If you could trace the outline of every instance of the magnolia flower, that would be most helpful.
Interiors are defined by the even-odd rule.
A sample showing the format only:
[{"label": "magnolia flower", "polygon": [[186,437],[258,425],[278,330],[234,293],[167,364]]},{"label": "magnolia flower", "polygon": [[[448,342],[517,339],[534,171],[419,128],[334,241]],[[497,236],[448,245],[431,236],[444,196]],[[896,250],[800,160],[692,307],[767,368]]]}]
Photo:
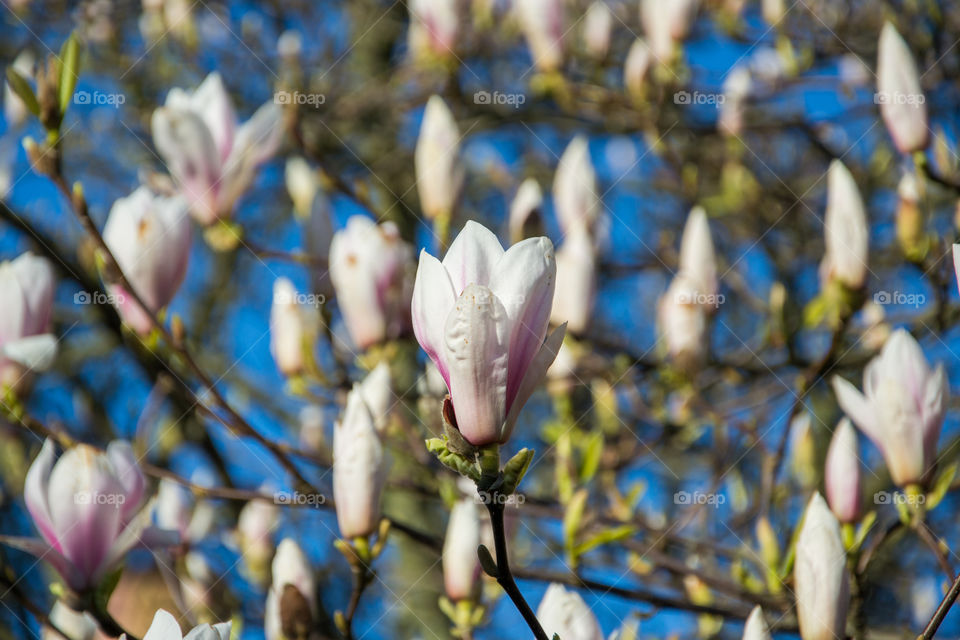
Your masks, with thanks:
[{"label": "magnolia flower", "polygon": [[525,228],[533,216],[537,215],[543,205],[543,195],[539,184],[534,178],[527,178],[519,187],[510,206],[508,222],[510,242],[515,243],[519,242],[525,238]]},{"label": "magnolia flower", "polygon": [[752,86],[751,72],[748,67],[742,65],[734,68],[726,77],[723,84],[723,92],[724,100],[719,106],[718,128],[723,132],[732,136],[738,136],[742,130],[745,106],[745,102],[749,96]]},{"label": "magnolia flower", "polygon": [[264,629],[267,640],[278,640],[309,637],[317,611],[316,592],[316,583],[308,560],[299,545],[292,538],[285,538],[278,546],[272,565],[272,583],[268,591],[264,619]]},{"label": "magnolia flower", "polygon": [[925,149],[929,138],[927,108],[916,64],[908,46],[891,22],[885,22],[879,39],[877,73],[877,99],[883,119],[899,152],[907,154]]},{"label": "magnolia flower", "polygon": [[592,314],[597,285],[596,280],[596,258],[593,240],[587,230],[578,224],[571,228],[556,254],[557,284],[551,312],[551,320],[556,326],[566,321],[568,330],[576,334],[582,334],[588,327]]},{"label": "magnolia flower", "polygon": [[474,498],[467,497],[460,500],[453,506],[447,528],[442,554],[442,560],[445,590],[447,597],[454,601],[473,598],[478,588],[481,569],[477,550],[481,542],[481,523],[479,510]]},{"label": "magnolia flower", "polygon": [[591,230],[596,222],[600,211],[600,200],[596,187],[596,179],[594,169],[590,159],[588,144],[585,137],[577,136],[569,144],[559,160],[555,174],[553,185],[553,197],[557,218],[564,235],[576,224],[580,224]]},{"label": "magnolia flower", "polygon": [[530,50],[534,66],[542,72],[556,71],[563,63],[563,38],[565,31],[564,5],[563,0],[521,0],[513,5]]},{"label": "magnolia flower", "polygon": [[422,211],[429,220],[451,216],[453,211],[463,178],[463,171],[458,161],[460,134],[453,115],[443,100],[435,95],[428,100],[422,121],[414,157],[417,185]]},{"label": "magnolia flower", "polygon": [[827,454],[824,473],[827,499],[833,512],[840,521],[846,523],[854,522],[859,518],[860,498],[860,470],[856,432],[849,420],[844,417],[835,430]]},{"label": "magnolia flower", "polygon": [[326,423],[326,416],[323,409],[315,405],[307,405],[301,409],[298,416],[299,430],[299,442],[301,447],[308,452],[319,453],[325,449],[326,437],[325,433]]},{"label": "magnolia flower", "polygon": [[380,519],[380,498],[386,475],[382,447],[372,416],[359,388],[355,386],[348,396],[346,406],[341,421],[335,424],[333,442],[333,486],[337,518],[342,537],[346,539],[368,536],[377,529]]},{"label": "magnolia flower", "polygon": [[158,609],[148,630],[142,640],[229,640],[232,625],[231,621],[211,625],[207,624],[198,625],[184,636],[174,616],[165,610]]},{"label": "magnolia flower", "polygon": [[331,208],[329,200],[323,191],[318,190],[314,196],[307,217],[301,219],[304,250],[311,258],[324,261],[327,265],[311,269],[311,285],[314,292],[322,296],[324,300],[333,296],[334,292],[327,267],[329,266],[329,254],[334,233],[332,221]]},{"label": "magnolia flower", "polygon": [[942,364],[932,372],[916,340],[903,329],[898,329],[890,337],[879,354],[865,368],[863,394],[846,380],[834,375],[832,382],[840,407],[882,452],[894,482],[899,486],[921,482],[935,461],[936,448],[949,396],[949,386]]},{"label": "magnolia flower", "polygon": [[667,353],[672,361],[683,370],[692,371],[702,364],[706,357],[707,325],[707,307],[697,303],[700,293],[699,284],[681,272],[676,275],[658,304],[658,317],[660,333],[666,344]]},{"label": "magnolia flower", "polygon": [[546,337],[555,284],[556,264],[552,243],[544,237],[525,240],[504,251],[495,235],[480,224],[469,221],[450,247],[442,262],[422,250],[414,289],[412,307],[414,332],[420,345],[438,368],[450,392],[454,425],[469,442],[477,446],[506,441],[512,432],[521,408],[544,377],[558,350],[564,334],[564,326]]},{"label": "magnolia flower", "polygon": [[[49,615],[49,621],[56,629],[65,634],[69,640],[94,640],[97,634],[98,626],[95,619],[90,613],[77,611],[67,605],[62,600],[57,600],[54,604]],[[41,631],[41,640],[62,640],[63,636],[51,627],[44,626]]]},{"label": "magnolia flower", "polygon": [[287,160],[285,167],[285,185],[294,206],[295,211],[300,218],[307,218],[310,214],[314,199],[320,188],[319,179],[315,170],[301,157],[292,157]]},{"label": "magnolia flower", "polygon": [[348,220],[346,227],[335,234],[331,243],[329,273],[346,326],[355,345],[363,350],[373,344],[402,335],[409,326],[409,310],[410,292],[408,268],[412,257],[412,248],[400,238],[397,228],[391,223],[377,224],[365,216],[355,215]]},{"label": "magnolia flower", "polygon": [[280,510],[277,504],[261,500],[251,500],[244,505],[240,512],[237,523],[236,534],[242,556],[250,572],[258,579],[262,577],[274,552],[274,534],[279,525]]},{"label": "magnolia flower", "polygon": [[408,36],[409,48],[417,58],[446,57],[452,55],[457,43],[458,23],[458,0],[413,0],[409,3],[410,21]]},{"label": "magnolia flower", "polygon": [[676,47],[686,36],[695,17],[698,0],[672,0],[665,2],[661,0],[641,0],[641,17],[646,37],[654,56],[663,64],[668,64],[672,62],[676,52]]},{"label": "magnolia flower", "polygon": [[176,532],[159,530],[149,526],[149,512],[139,509],[143,503],[145,483],[128,442],[114,440],[104,453],[84,444],[71,447],[56,461],[53,441],[48,438],[27,473],[24,488],[26,506],[43,540],[0,536],[1,540],[47,561],[57,570],[69,588],[78,591],[96,587],[104,576],[116,567],[134,546],[160,546],[176,543]]},{"label": "magnolia flower", "polygon": [[300,295],[288,278],[277,278],[273,288],[273,299],[270,316],[270,349],[279,370],[286,376],[300,375],[306,366],[311,342],[314,318],[310,308],[301,302]]},{"label": "magnolia flower", "polygon": [[645,82],[651,63],[652,57],[650,49],[646,41],[641,38],[636,38],[631,46],[625,59],[623,73],[625,88],[633,99],[638,100],[643,96]]},{"label": "magnolia flower", "polygon": [[595,0],[587,10],[584,18],[583,35],[586,49],[591,56],[601,59],[605,57],[608,51],[613,23],[613,16],[610,9],[603,0]]},{"label": "magnolia flower", "polygon": [[762,606],[758,605],[754,607],[747,619],[744,627],[743,640],[772,640],[769,628],[763,616]]},{"label": "magnolia flower", "polygon": [[849,580],[846,565],[846,553],[843,545],[839,523],[820,494],[816,493],[811,499],[805,513],[801,530],[797,540],[794,573],[795,593],[801,637],[805,640],[832,640],[845,637],[846,617],[850,599]]},{"label": "magnolia flower", "polygon": [[0,343],[0,388],[7,386],[17,388],[27,370],[43,370],[49,366],[56,351],[56,339],[50,332],[53,298],[55,286],[52,268],[47,260],[26,252],[12,261],[0,262]]},{"label": "magnolia flower", "polygon": [[[119,199],[113,204],[103,234],[104,240],[126,278],[151,313],[155,314],[172,300],[186,275],[191,244],[191,228],[185,202],[180,197],[170,198],[153,194],[147,187],[141,186],[129,196]],[[148,333],[154,328],[150,316],[119,283],[109,287],[119,314],[127,325],[142,336]]]},{"label": "magnolia flower", "polygon": [[846,286],[852,289],[859,289],[864,285],[868,272],[868,237],[869,233],[864,204],[852,175],[840,160],[833,160],[829,168],[827,182],[827,204],[824,218],[825,230],[825,255],[820,267],[822,277],[825,281],[835,277]]},{"label": "magnolia flower", "polygon": [[[4,115],[8,129],[12,129],[23,124],[29,112],[25,104],[11,87],[9,83],[4,82]],[[24,50],[17,55],[10,67],[22,77],[28,80],[34,76],[35,56],[28,50]]]},{"label": "magnolia flower", "polygon": [[374,420],[378,433],[382,433],[387,425],[390,411],[395,403],[391,382],[391,376],[389,364],[385,361],[381,361],[374,369],[370,371],[359,386],[360,394]]},{"label": "magnolia flower", "polygon": [[256,168],[272,156],[279,145],[282,133],[280,105],[272,101],[263,105],[246,123],[238,125],[232,102],[218,73],[212,72],[194,92],[176,88],[169,92],[164,106],[155,110],[151,122],[154,143],[187,200],[192,214],[202,226],[231,217],[235,203],[253,180]]},{"label": "magnolia flower", "polygon": [[597,619],[578,593],[566,589],[558,583],[550,583],[541,601],[536,614],[547,636],[551,638],[556,634],[565,640],[603,640],[603,635]]},{"label": "magnolia flower", "polygon": [[[690,212],[683,231],[679,259],[679,273],[687,278],[697,286],[699,297],[715,297],[719,289],[715,251],[705,210],[701,207],[695,207]],[[713,305],[714,301],[705,299],[698,302],[704,305]]]}]

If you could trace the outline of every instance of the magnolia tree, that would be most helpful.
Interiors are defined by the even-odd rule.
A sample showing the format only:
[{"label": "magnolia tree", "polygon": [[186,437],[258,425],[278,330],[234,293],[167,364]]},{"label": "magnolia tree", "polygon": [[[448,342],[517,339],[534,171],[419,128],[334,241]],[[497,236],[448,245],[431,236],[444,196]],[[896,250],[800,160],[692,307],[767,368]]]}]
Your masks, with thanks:
[{"label": "magnolia tree", "polygon": [[949,386],[955,367],[960,176],[956,90],[960,8],[948,2],[869,3],[718,0],[437,0],[212,4],[178,1],[61,3],[21,0],[3,6],[4,132],[0,142],[0,625],[2,637],[155,640],[430,638],[801,638],[956,637],[960,632],[957,518],[960,447]]}]

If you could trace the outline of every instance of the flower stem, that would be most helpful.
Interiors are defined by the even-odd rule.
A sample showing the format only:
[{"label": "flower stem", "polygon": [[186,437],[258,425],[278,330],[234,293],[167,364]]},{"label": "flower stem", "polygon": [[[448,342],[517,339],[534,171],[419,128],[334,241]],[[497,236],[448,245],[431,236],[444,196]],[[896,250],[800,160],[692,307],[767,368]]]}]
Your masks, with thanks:
[{"label": "flower stem", "polygon": [[507,594],[521,614],[537,640],[550,640],[547,636],[532,610],[520,591],[514,579],[510,569],[508,560],[504,522],[504,506],[499,499],[502,494],[494,491],[492,498],[485,503],[490,515],[495,544],[497,571],[496,580]]}]

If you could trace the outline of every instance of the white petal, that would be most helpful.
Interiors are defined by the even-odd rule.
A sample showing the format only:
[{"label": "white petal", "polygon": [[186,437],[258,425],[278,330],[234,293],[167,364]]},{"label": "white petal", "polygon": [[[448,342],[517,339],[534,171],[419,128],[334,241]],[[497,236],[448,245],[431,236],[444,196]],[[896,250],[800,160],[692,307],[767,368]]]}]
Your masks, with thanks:
[{"label": "white petal", "polygon": [[471,283],[490,286],[494,267],[505,252],[495,234],[482,225],[471,220],[469,220],[450,246],[442,262],[449,274],[458,295]]}]

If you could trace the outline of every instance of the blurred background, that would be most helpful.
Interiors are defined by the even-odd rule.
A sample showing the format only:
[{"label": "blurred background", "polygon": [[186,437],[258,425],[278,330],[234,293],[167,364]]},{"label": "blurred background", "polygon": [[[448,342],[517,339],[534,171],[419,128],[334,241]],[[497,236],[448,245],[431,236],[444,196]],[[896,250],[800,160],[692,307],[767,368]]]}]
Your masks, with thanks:
[{"label": "blurred background", "polygon": [[[586,324],[567,340],[575,374],[559,372],[528,404],[506,453],[531,445],[538,454],[521,490],[525,502],[510,511],[511,549],[523,593],[535,606],[552,577],[577,575],[597,585],[580,590],[606,634],[635,623],[640,637],[740,637],[744,616],[759,602],[784,638],[797,637],[787,555],[804,503],[822,484],[823,459],[840,412],[828,380],[836,373],[859,385],[863,369],[893,327],[905,326],[957,383],[957,293],[948,249],[957,229],[960,5],[930,0],[887,2],[703,0],[675,39],[675,59],[654,58],[624,74],[629,51],[646,32],[639,1],[605,0],[605,18],[581,0],[559,1],[563,56],[553,65],[532,51],[522,10],[502,0],[456,1],[456,37],[441,47],[419,41],[410,14],[431,16],[430,2],[211,2],[183,0],[56,2],[6,0],[0,10],[0,61],[27,70],[56,52],[73,31],[83,44],[77,92],[61,126],[64,176],[82,184],[92,218],[101,229],[115,200],[167,171],[151,136],[150,117],[173,87],[194,88],[211,72],[219,71],[241,121],[286,91],[283,143],[238,201],[233,218],[243,238],[226,251],[196,227],[187,278],[165,315],[184,327],[185,343],[229,403],[258,432],[281,446],[309,482],[328,493],[331,432],[349,386],[382,358],[390,363],[395,397],[385,446],[393,462],[383,514],[435,537],[427,542],[395,530],[356,615],[356,638],[448,638],[451,623],[436,605],[443,589],[439,550],[457,479],[426,452],[422,439],[439,432],[438,404],[424,375],[425,359],[410,334],[362,353],[353,344],[326,278],[326,247],[309,244],[310,216],[327,215],[336,231],[356,214],[394,223],[411,247],[442,255],[443,232],[422,211],[413,155],[429,96],[441,95],[457,122],[464,185],[449,223],[452,238],[467,220],[478,220],[509,242],[509,211],[520,184],[531,177],[544,193],[525,230],[563,244],[554,179],[561,156],[575,136],[585,139],[601,205],[596,232],[596,293]],[[61,347],[53,370],[37,377],[25,405],[46,426],[99,445],[130,438],[142,460],[200,484],[269,493],[295,490],[291,477],[268,449],[213,420],[202,384],[164,346],[145,347],[94,294],[103,291],[92,243],[50,180],[32,169],[21,141],[45,132],[7,90],[0,144],[0,258],[11,259],[27,250],[50,258],[58,277],[53,321]],[[864,510],[877,513],[853,592],[856,637],[914,637],[927,622],[960,561],[956,495],[949,494],[926,522],[947,547],[937,552],[900,522],[896,508],[873,497],[893,487],[879,451],[860,437]],[[198,619],[236,617],[241,638],[261,638],[270,546],[259,560],[237,534],[243,498],[204,500],[212,509],[210,527],[189,548],[164,557],[177,574],[208,594]],[[670,362],[657,325],[657,305],[677,269],[682,226],[696,205],[705,208],[716,249],[722,301],[712,315],[703,363],[692,372]],[[870,244],[868,281],[849,318],[834,326],[810,309],[821,290],[827,167],[836,158],[848,166],[866,203]],[[914,54],[926,99],[931,140],[923,161],[896,153],[875,101],[878,36],[885,21],[892,20]],[[263,503],[258,515],[272,541],[293,536],[305,550],[317,575],[326,635],[336,637],[330,619],[349,600],[350,568],[331,544],[339,534],[332,509]],[[282,276],[318,298],[317,374],[287,379],[271,357],[269,321],[274,282]],[[0,552],[0,638],[33,638],[42,626],[25,602],[50,610],[49,568],[5,547]],[[42,440],[11,422],[0,427],[0,528],[4,534],[33,535],[22,501],[22,479]],[[176,608],[151,552],[132,555],[110,607],[116,618],[141,635],[157,607]],[[475,638],[521,637],[526,631],[514,606],[488,584],[489,617]],[[303,158],[319,188],[304,211],[296,213],[284,176],[291,158]],[[949,468],[960,454],[954,401],[940,438],[938,468]],[[919,207],[921,239],[907,247],[897,227],[905,206]],[[941,637],[960,636],[960,613],[945,621]],[[563,525],[573,503],[584,512],[573,532]],[[548,2],[531,2],[542,21],[555,19]],[[914,191],[897,188],[908,175]]]}]

